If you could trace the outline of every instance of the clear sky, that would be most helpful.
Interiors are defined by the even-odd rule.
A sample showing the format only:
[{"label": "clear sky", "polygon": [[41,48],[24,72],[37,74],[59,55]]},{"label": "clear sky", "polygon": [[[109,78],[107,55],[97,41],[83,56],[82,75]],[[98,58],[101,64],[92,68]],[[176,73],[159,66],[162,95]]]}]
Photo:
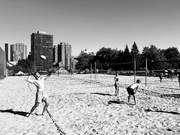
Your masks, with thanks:
[{"label": "clear sky", "polygon": [[161,49],[166,49],[170,47],[177,47],[180,52],[180,0],[0,0],[0,47],[4,48],[5,43],[13,44],[16,43],[25,43],[28,47],[28,53],[30,50],[30,35],[39,31],[44,31],[48,34],[53,35],[53,44],[56,45],[61,42],[66,42],[72,45],[72,55],[77,56],[82,50],[87,49],[96,53],[101,47],[109,47],[113,49],[124,50],[127,43],[130,50],[135,41],[140,51],[142,51],[143,47],[148,46],[152,44]]}]

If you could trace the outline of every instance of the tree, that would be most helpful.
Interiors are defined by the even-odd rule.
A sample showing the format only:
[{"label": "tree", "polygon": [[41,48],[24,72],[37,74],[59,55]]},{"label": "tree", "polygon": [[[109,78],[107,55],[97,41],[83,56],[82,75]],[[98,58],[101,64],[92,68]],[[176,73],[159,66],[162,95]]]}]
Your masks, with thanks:
[{"label": "tree", "polygon": [[163,51],[165,56],[168,61],[172,61],[171,62],[170,68],[173,68],[178,66],[177,60],[178,62],[180,59],[180,54],[177,48],[173,47],[169,47],[168,49],[164,50]]},{"label": "tree", "polygon": [[144,67],[145,63],[145,58],[147,58],[148,62],[148,69],[163,69],[167,67],[167,63],[162,61],[166,61],[166,57],[164,56],[164,52],[160,49],[159,49],[154,45],[150,45],[150,47],[144,47],[142,53],[142,57],[141,62]]},{"label": "tree", "polygon": [[180,59],[180,54],[177,48],[173,47],[171,47],[169,48],[165,50],[164,49],[164,54],[167,60],[170,61],[176,61]]},{"label": "tree", "polygon": [[130,60],[130,52],[127,44],[124,50],[123,58],[123,62],[129,62]]},{"label": "tree", "polygon": [[118,53],[117,49],[106,48],[104,47],[100,49],[96,54],[96,60],[98,60],[101,64],[103,67],[103,69],[107,69],[112,67],[109,65],[113,65],[113,63],[115,63],[117,59],[118,55]]},{"label": "tree", "polygon": [[131,56],[134,60],[134,58],[138,59],[136,58],[139,57],[139,53],[140,55],[138,48],[136,44],[136,42],[134,42],[133,46],[132,44],[131,52]]},{"label": "tree", "polygon": [[140,55],[136,42],[134,42],[134,44],[132,46],[130,56],[131,54],[131,61],[137,60],[136,61],[136,67],[138,70],[140,63]]},{"label": "tree", "polygon": [[27,73],[29,73],[33,65],[33,64],[30,60],[26,59],[22,59],[18,61],[18,62],[14,67],[14,73],[16,73],[20,71]]},{"label": "tree", "polygon": [[82,52],[76,59],[78,60],[77,64],[76,65],[76,69],[81,70],[89,69],[90,65],[90,63],[93,63],[94,59],[94,54],[90,54]]},{"label": "tree", "polygon": [[127,63],[122,65],[123,67],[123,69],[128,70],[132,69],[132,65],[131,61],[132,63],[130,52],[128,46],[127,44],[124,50],[122,63]]}]

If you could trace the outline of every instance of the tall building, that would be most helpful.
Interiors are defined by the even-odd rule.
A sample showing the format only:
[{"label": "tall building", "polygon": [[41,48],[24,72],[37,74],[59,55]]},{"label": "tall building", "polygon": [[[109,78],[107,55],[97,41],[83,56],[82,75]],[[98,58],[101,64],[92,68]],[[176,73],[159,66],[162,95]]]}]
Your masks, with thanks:
[{"label": "tall building", "polygon": [[5,53],[0,46],[0,78],[4,78],[6,74],[6,64],[5,57]]},{"label": "tall building", "polygon": [[55,46],[54,47],[53,49],[54,53],[53,57],[54,61],[54,65],[59,65],[57,66],[63,67],[67,70],[71,69],[72,68],[71,65],[71,57],[72,59],[71,50],[71,45],[67,43],[63,42],[61,42],[61,43]]},{"label": "tall building", "polygon": [[[40,31],[36,32],[38,33],[32,33],[31,36],[31,59],[34,63],[36,67],[36,70],[49,70],[47,69],[52,68],[53,64],[53,35],[49,35],[44,32]],[[40,57],[40,55],[42,55],[46,56],[46,60],[42,60]]]},{"label": "tall building", "polygon": [[11,44],[10,47],[10,60],[13,61],[17,61],[22,59],[26,59],[27,57],[27,45],[24,45],[24,43],[18,43],[14,44]]},{"label": "tall building", "polygon": [[[58,66],[59,61],[58,58],[58,52],[59,48],[58,50],[59,46],[60,45],[54,45],[53,50],[53,66]],[[60,54],[59,53],[59,55],[60,55]]]},{"label": "tall building", "polygon": [[8,43],[5,43],[5,51],[6,61],[9,61],[9,52],[7,51],[9,51],[8,47]]}]

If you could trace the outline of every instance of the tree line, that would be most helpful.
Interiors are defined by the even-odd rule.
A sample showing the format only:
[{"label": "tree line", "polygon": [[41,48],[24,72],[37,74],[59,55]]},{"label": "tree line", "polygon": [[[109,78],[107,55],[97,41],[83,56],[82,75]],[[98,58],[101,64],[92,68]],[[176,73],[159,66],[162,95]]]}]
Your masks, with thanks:
[{"label": "tree line", "polygon": [[[88,53],[82,52],[74,59],[77,59],[76,70],[80,71],[88,69],[89,70],[94,69],[95,67],[101,71],[108,70],[110,69],[116,71],[126,70],[127,71],[134,70],[135,65],[137,70],[145,69],[146,63],[147,61],[147,69],[149,70],[170,69],[180,69],[180,53],[176,47],[170,47],[166,49],[162,49],[158,48],[154,45],[152,45],[144,47],[141,53],[140,52],[136,43],[135,41],[129,50],[128,44],[126,45],[124,50],[120,50],[108,48],[103,47],[96,52],[96,54],[92,53]],[[8,67],[8,69],[13,71],[13,73],[18,73],[16,72],[21,71],[27,73],[28,73],[30,68],[31,70],[34,66],[32,62],[30,60],[26,59],[27,60],[19,60],[17,64],[16,65],[12,67]]]},{"label": "tree line", "polygon": [[76,65],[76,69],[79,70],[84,70],[89,69],[92,67],[96,66],[97,69],[102,70],[106,70],[111,69],[116,71],[121,70],[134,70],[134,64],[136,64],[136,70],[145,69],[146,63],[147,61],[147,66],[148,70],[169,69],[176,68],[174,69],[179,69],[180,67],[180,53],[176,47],[170,47],[166,49],[162,49],[158,48],[154,45],[147,46],[143,48],[142,52],[141,54],[136,43],[135,41],[131,47],[131,51],[128,46],[129,45],[126,45],[124,51],[120,50],[102,47],[102,48],[98,50],[96,54],[92,53],[89,54],[82,52],[76,58],[78,61]]}]

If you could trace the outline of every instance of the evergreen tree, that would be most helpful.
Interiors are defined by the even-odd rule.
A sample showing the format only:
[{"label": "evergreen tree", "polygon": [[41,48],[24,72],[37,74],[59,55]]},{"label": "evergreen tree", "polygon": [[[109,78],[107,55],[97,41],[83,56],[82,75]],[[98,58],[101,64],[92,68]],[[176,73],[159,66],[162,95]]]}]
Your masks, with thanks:
[{"label": "evergreen tree", "polygon": [[140,53],[139,52],[136,42],[134,42],[134,44],[132,46],[131,51],[131,55],[133,59],[138,57]]},{"label": "evergreen tree", "polygon": [[129,62],[130,60],[130,52],[127,44],[124,50],[123,58],[123,62]]},{"label": "evergreen tree", "polygon": [[[140,64],[140,55],[136,42],[134,42],[133,46],[132,44],[131,53],[131,61],[134,61],[135,59],[136,65],[136,69],[138,69]],[[133,66],[134,68],[134,65]]]}]

